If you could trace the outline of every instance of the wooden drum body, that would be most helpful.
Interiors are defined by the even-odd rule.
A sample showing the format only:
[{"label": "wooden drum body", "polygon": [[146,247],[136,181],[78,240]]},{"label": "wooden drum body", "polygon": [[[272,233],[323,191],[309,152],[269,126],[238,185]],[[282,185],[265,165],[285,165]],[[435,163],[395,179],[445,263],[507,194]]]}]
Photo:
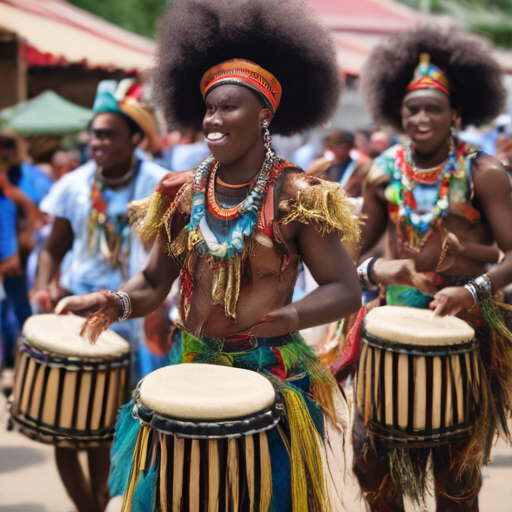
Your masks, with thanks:
[{"label": "wooden drum body", "polygon": [[102,334],[95,346],[88,345],[79,335],[84,319],[74,316],[38,315],[27,319],[20,341],[16,367],[16,380],[10,408],[12,422],[26,435],[41,442],[78,448],[95,446],[113,439],[117,411],[125,397],[129,380],[130,348],[126,341],[110,330]]},{"label": "wooden drum body", "polygon": [[[135,400],[134,415],[141,423],[131,476],[133,482],[127,486],[132,489],[137,477],[136,466],[147,468],[155,457],[160,461],[157,494],[162,510],[180,510],[188,512],[215,512],[221,510],[236,512],[244,510],[267,510],[270,504],[272,486],[269,445],[266,432],[277,425],[282,413],[282,407],[270,382],[255,372],[236,368],[204,364],[180,364],[159,369],[146,377],[139,385]],[[132,498],[125,495],[125,504]]]},{"label": "wooden drum body", "polygon": [[481,365],[477,342],[472,328],[460,319],[453,317],[434,317],[432,312],[428,310],[390,306],[383,306],[368,313],[362,338],[356,387],[358,411],[369,431],[384,441],[399,446],[430,446],[453,442],[471,435],[480,398],[480,385]]}]

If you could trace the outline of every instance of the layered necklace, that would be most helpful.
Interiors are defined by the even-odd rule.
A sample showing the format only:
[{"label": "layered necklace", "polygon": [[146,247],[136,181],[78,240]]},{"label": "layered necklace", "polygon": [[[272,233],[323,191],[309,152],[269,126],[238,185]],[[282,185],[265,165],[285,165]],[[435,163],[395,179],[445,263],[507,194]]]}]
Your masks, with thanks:
[{"label": "layered necklace", "polygon": [[[240,186],[251,190],[244,200],[235,206],[225,208],[217,201],[215,187],[219,165],[211,155],[195,170],[193,189],[192,208],[190,222],[185,228],[188,232],[188,247],[194,249],[199,256],[206,259],[214,272],[212,295],[213,302],[223,306],[226,316],[236,321],[236,309],[240,288],[240,276],[241,262],[245,246],[244,239],[252,234],[257,224],[259,214],[269,188],[274,184],[284,168],[284,160],[277,158],[273,151],[268,151],[262,167],[255,180]],[[206,214],[207,207],[209,212],[220,219],[233,223],[223,242],[219,241],[217,236],[208,224]]]},{"label": "layered necklace", "polygon": [[123,279],[127,279],[127,273],[130,250],[131,230],[127,213],[109,217],[107,212],[109,199],[110,186],[118,186],[127,184],[137,173],[140,167],[140,162],[137,158],[133,160],[131,170],[122,178],[118,180],[107,180],[102,173],[102,168],[98,167],[95,174],[90,196],[91,206],[88,225],[89,231],[88,251],[92,254],[101,254],[103,259],[110,262],[112,269],[120,269]]},{"label": "layered necklace", "polygon": [[[396,155],[393,173],[393,179],[398,185],[398,206],[397,229],[399,241],[403,246],[412,251],[419,252],[435,229],[448,213],[450,205],[449,193],[451,184],[454,179],[464,178],[467,174],[468,167],[471,163],[471,159],[466,158],[467,152],[464,142],[457,148],[452,142],[447,160],[439,166],[422,172],[417,170],[412,157],[411,145],[406,148],[400,147]],[[437,200],[429,212],[418,214],[414,191],[416,183],[431,185],[437,184]]]}]

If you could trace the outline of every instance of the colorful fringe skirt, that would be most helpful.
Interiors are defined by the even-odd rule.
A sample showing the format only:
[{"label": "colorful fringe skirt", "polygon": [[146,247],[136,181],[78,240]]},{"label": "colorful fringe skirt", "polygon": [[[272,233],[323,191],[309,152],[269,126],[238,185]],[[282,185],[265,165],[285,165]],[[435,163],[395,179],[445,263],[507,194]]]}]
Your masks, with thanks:
[{"label": "colorful fringe skirt", "polygon": [[[274,338],[257,338],[243,334],[222,338],[199,337],[183,331],[170,350],[170,364],[201,363],[236,367],[257,372],[269,379],[282,399],[285,411],[284,419],[279,422],[278,427],[267,431],[269,463],[272,479],[261,478],[261,482],[270,482],[270,489],[262,490],[270,497],[252,510],[279,512],[316,512],[345,511],[342,493],[347,474],[344,450],[344,439],[349,427],[347,404],[336,383],[297,332]],[[170,492],[160,492],[160,475],[166,474],[167,454],[162,453],[161,435],[138,421],[134,416],[134,399],[120,409],[111,456],[112,462],[109,481],[111,496],[124,495],[124,512],[165,512],[173,510]],[[237,487],[242,497],[244,481],[241,475]],[[190,510],[186,503],[181,510]]]},{"label": "colorful fringe skirt", "polygon": [[[445,496],[458,501],[471,503],[477,496],[482,482],[481,468],[490,462],[490,451],[497,431],[512,444],[512,436],[507,424],[512,408],[512,307],[493,298],[488,298],[476,307],[457,316],[467,322],[475,331],[475,337],[479,344],[477,356],[480,373],[479,405],[472,432],[465,440],[444,446],[439,445],[429,448],[399,448],[375,442],[371,443],[375,448],[379,456],[388,458],[395,491],[407,496],[413,501],[421,503],[424,499],[427,466],[431,459],[434,473],[449,466],[460,482],[465,495],[457,497]],[[391,305],[420,308],[427,308],[433,297],[409,286],[388,286],[386,293],[386,304]],[[437,275],[435,282],[439,287],[464,285],[469,279],[465,277]],[[387,493],[391,495],[392,491],[388,485]]]}]

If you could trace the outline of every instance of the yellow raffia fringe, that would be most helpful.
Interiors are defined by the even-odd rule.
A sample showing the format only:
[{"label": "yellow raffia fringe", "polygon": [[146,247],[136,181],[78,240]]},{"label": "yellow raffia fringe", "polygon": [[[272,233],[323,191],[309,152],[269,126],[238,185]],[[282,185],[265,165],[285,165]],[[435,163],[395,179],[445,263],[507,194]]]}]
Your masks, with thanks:
[{"label": "yellow raffia fringe", "polygon": [[323,447],[321,441],[303,398],[300,394],[283,386],[281,391],[285,403],[290,430],[290,450],[292,501],[293,512],[303,512],[309,510],[317,512],[329,512],[330,509],[324,473],[322,454]]},{"label": "yellow raffia fringe", "polygon": [[266,432],[259,432],[260,452],[260,467],[261,471],[260,494],[260,501],[259,508],[260,512],[269,512],[272,498],[272,484],[271,465],[271,461],[268,443],[268,440]]},{"label": "yellow raffia fringe", "polygon": [[140,466],[142,459],[141,455],[143,451],[145,452],[147,448],[145,444],[148,440],[148,434],[150,427],[146,426],[141,426],[138,433],[136,444],[132,461],[132,465],[130,475],[129,482],[123,498],[122,511],[125,512],[132,512],[133,504],[133,496],[140,471]]},{"label": "yellow raffia fringe", "polygon": [[294,339],[295,343],[283,346],[279,349],[287,370],[300,362],[304,365],[310,378],[312,395],[323,410],[334,422],[338,421],[336,413],[333,395],[335,393],[339,393],[339,389],[337,383],[318,359],[311,353],[311,349],[303,342],[301,343]]},{"label": "yellow raffia fringe", "polygon": [[345,192],[338,184],[316,179],[315,183],[297,190],[295,198],[281,203],[280,208],[287,212],[281,223],[285,225],[294,221],[313,225],[321,235],[335,231],[351,255],[358,249],[361,234],[360,219],[353,211],[353,206]]},{"label": "yellow raffia fringe", "polygon": [[146,244],[157,237],[164,222],[165,218],[165,214],[171,205],[170,199],[159,192],[154,192],[151,196],[139,201],[132,201],[129,206],[129,211],[130,223],[135,226],[142,244]]}]

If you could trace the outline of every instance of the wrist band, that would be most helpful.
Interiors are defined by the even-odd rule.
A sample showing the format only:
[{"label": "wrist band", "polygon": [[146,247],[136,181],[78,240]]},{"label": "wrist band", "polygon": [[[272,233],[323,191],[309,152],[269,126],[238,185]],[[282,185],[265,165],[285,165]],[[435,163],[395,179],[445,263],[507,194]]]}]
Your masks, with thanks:
[{"label": "wrist band", "polygon": [[374,256],[368,264],[367,269],[367,274],[369,282],[374,286],[378,286],[374,279],[373,276],[373,272],[374,266],[376,262],[379,258]]},{"label": "wrist band", "polygon": [[490,279],[487,274],[484,274],[470,281],[463,286],[470,292],[473,297],[474,301],[474,306],[493,295],[492,284]]},{"label": "wrist band", "polygon": [[113,292],[115,296],[119,302],[122,311],[122,315],[118,318],[118,322],[122,322],[126,321],[129,317],[131,313],[132,309],[131,304],[131,300],[128,294],[124,292],[120,291]]},{"label": "wrist band", "polygon": [[372,271],[375,264],[378,258],[376,257],[366,259],[357,269],[357,272],[362,288],[370,290],[371,289],[376,289],[377,285],[374,280]]}]

